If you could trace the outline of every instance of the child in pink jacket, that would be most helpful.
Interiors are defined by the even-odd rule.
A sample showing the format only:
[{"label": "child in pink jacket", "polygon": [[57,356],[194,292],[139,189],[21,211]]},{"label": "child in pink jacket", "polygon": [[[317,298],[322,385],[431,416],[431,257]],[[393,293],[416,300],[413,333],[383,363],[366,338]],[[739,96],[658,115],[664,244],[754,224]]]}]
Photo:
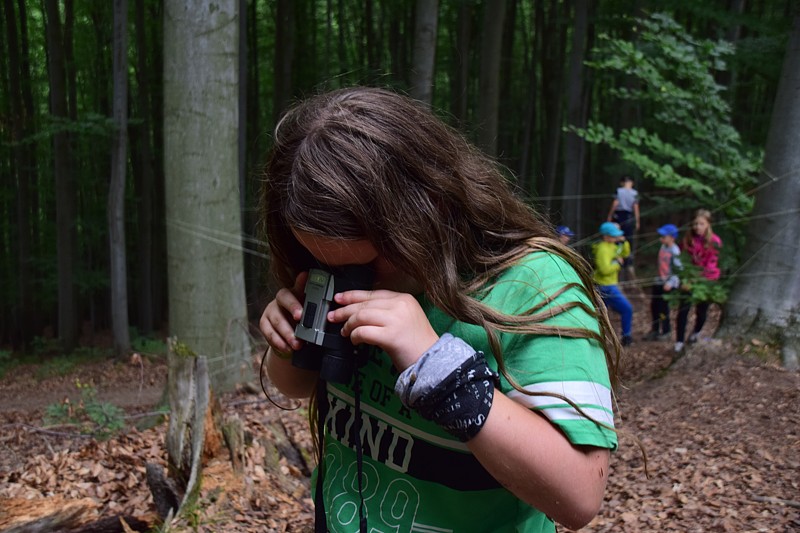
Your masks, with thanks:
[{"label": "child in pink jacket", "polygon": [[[691,231],[687,232],[683,239],[682,250],[690,256],[693,264],[701,268],[704,277],[712,282],[720,278],[720,270],[718,265],[719,253],[722,246],[722,242],[719,236],[713,233],[711,224],[712,216],[709,210],[699,208],[694,215]],[[685,334],[691,302],[687,299],[679,308],[677,320],[677,335],[675,347],[676,352],[683,351]],[[693,343],[698,340],[698,336],[706,320],[710,302],[698,302],[696,306],[695,321],[693,331],[689,336],[688,342]]]}]

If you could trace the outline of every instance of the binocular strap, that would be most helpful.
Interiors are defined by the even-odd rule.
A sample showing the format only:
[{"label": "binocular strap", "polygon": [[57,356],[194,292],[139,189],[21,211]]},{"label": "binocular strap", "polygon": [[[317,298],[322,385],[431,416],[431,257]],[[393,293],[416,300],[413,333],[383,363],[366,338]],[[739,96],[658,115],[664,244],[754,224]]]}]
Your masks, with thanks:
[{"label": "binocular strap", "polygon": [[[320,451],[314,500],[315,504],[315,533],[328,533],[327,522],[325,511],[324,494],[323,488],[324,482],[324,455],[325,422],[329,408],[327,392],[327,384],[325,380],[319,379],[317,386],[317,403],[318,419],[317,428]],[[355,422],[357,468],[359,499],[359,533],[367,533],[367,522],[364,510],[363,485],[363,456],[361,436],[361,397],[360,380],[355,376],[353,389],[355,400],[354,410]]]}]

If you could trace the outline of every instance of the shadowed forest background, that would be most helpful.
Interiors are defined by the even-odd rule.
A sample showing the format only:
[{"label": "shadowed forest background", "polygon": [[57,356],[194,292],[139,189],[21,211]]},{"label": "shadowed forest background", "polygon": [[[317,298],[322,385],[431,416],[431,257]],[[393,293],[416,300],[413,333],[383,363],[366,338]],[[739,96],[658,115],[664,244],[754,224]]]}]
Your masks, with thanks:
[{"label": "shadowed forest background", "polygon": [[[685,228],[692,209],[703,206],[715,213],[715,229],[723,238],[725,275],[719,302],[746,276],[781,287],[798,284],[796,267],[748,272],[754,257],[792,240],[797,211],[767,197],[754,217],[754,199],[767,187],[785,201],[796,193],[796,170],[779,176],[763,169],[764,155],[781,77],[794,72],[786,51],[798,6],[792,1],[709,0],[705,1],[473,0],[445,1],[263,0],[183,3],[142,0],[99,2],[5,0],[0,11],[0,280],[0,347],[4,364],[29,354],[50,355],[101,345],[120,356],[147,342],[173,333],[204,354],[216,354],[215,376],[233,376],[250,354],[250,321],[258,316],[270,292],[266,247],[257,231],[259,171],[271,144],[271,131],[287,104],[317,91],[355,84],[387,86],[419,98],[501,163],[531,203],[577,233],[576,246],[584,251],[605,217],[620,176],[632,175],[643,198],[638,265],[646,276],[657,239],[652,229],[668,221]],[[755,224],[778,224],[751,253],[745,248]],[[744,315],[763,317],[765,305],[748,300]],[[789,290],[787,309],[796,309],[797,296]],[[796,312],[786,311],[776,321],[795,320]],[[779,188],[793,182],[789,197]],[[797,139],[789,130],[775,136]],[[749,286],[744,294],[764,292]]]}]

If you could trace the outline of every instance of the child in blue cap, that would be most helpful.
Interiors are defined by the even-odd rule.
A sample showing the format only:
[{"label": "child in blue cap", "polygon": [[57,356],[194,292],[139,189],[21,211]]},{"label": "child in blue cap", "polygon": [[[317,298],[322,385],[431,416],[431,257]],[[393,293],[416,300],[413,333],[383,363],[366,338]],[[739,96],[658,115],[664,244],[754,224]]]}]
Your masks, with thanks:
[{"label": "child in blue cap", "polygon": [[665,224],[656,230],[660,236],[661,246],[658,253],[657,266],[657,275],[652,288],[651,308],[652,322],[651,332],[646,336],[645,340],[655,341],[661,339],[667,339],[671,336],[670,313],[669,306],[663,295],[677,288],[681,285],[677,272],[683,268],[679,257],[681,252],[676,243],[678,235],[678,228],[673,224]]},{"label": "child in blue cap", "polygon": [[630,243],[624,238],[624,233],[615,222],[604,222],[599,229],[601,240],[593,245],[594,265],[594,272],[593,277],[606,307],[620,315],[622,330],[621,344],[626,347],[632,343],[632,319],[633,307],[617,286],[619,273],[626,259],[630,254]]},{"label": "child in blue cap", "polygon": [[564,225],[561,225],[556,228],[556,231],[559,237],[560,242],[565,245],[568,245],[570,241],[575,234],[569,227]]}]

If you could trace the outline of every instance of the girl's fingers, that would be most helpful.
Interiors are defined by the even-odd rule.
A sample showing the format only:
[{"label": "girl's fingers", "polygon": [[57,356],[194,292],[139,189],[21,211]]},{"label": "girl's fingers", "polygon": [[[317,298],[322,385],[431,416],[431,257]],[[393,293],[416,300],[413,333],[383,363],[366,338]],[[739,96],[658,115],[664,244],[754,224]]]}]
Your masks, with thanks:
[{"label": "girl's fingers", "polygon": [[399,293],[387,290],[353,290],[335,294],[334,299],[337,303],[344,306],[358,303],[397,297]]},{"label": "girl's fingers", "polygon": [[[374,307],[370,308],[363,307],[356,309],[346,317],[340,333],[344,336],[349,336],[354,329],[360,326],[367,325],[385,327],[391,318],[387,312],[391,309],[388,307],[378,308]],[[351,309],[356,306],[350,306]]]},{"label": "girl's fingers", "polygon": [[267,308],[262,316],[259,326],[261,331],[269,345],[277,351],[284,353],[289,352],[300,347],[300,341],[294,337],[294,328],[291,322],[289,322],[281,311],[277,309],[274,300]]},{"label": "girl's fingers", "polygon": [[371,326],[360,326],[353,331],[352,334],[349,334],[351,341],[354,345],[365,344],[379,346],[382,344],[382,336],[385,332],[382,326],[373,325]]},{"label": "girl's fingers", "polygon": [[302,303],[300,299],[303,295],[305,283],[307,279],[307,272],[298,275],[292,288],[283,288],[278,291],[274,299],[266,307],[259,322],[259,328],[270,346],[278,352],[285,353],[298,349],[302,346],[302,342],[294,336],[295,324],[302,318]]},{"label": "girl's fingers", "polygon": [[289,316],[295,321],[299,321],[302,315],[302,303],[298,298],[294,292],[284,288],[278,291],[276,295],[276,301],[280,308],[284,309]]}]

